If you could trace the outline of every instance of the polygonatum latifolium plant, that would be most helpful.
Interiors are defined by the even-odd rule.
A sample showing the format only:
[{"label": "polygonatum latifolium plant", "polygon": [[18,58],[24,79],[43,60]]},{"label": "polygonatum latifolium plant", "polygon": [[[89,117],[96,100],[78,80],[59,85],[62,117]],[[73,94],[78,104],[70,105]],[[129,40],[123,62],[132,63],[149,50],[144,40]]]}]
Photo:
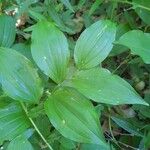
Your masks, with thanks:
[{"label": "polygonatum latifolium plant", "polygon": [[[115,73],[120,66],[113,71],[109,71],[109,67],[104,67],[103,63],[112,57],[119,54],[115,52],[114,45],[115,43],[116,49],[123,48],[125,52],[130,49],[133,54],[139,56],[140,61],[144,61],[145,64],[149,64],[150,60],[148,47],[150,47],[149,40],[150,33],[144,33],[140,30],[130,30],[128,26],[124,25],[119,25],[111,19],[99,18],[87,27],[74,42],[73,55],[70,51],[70,36],[61,31],[67,32],[69,27],[65,28],[60,22],[58,13],[53,7],[52,12],[45,14],[44,10],[38,11],[34,11],[42,6],[45,10],[48,9],[48,1],[45,1],[43,6],[41,2],[37,4],[37,8],[31,7],[35,2],[28,1],[25,3],[17,1],[16,5],[22,5],[26,8],[22,9],[20,8],[17,15],[12,17],[11,15],[1,14],[0,19],[0,81],[2,90],[0,98],[0,145],[4,145],[1,148],[9,150],[31,150],[48,149],[52,150],[67,149],[80,150],[91,149],[100,149],[104,150],[117,149],[122,149],[121,144],[123,144],[122,139],[118,141],[114,134],[119,130],[112,131],[111,119],[114,124],[113,128],[115,129],[117,125],[123,129],[122,135],[134,136],[143,140],[140,145],[142,148],[142,143],[146,141],[145,137],[149,137],[146,129],[143,134],[141,126],[144,124],[137,124],[137,122],[131,122],[130,117],[123,119],[124,114],[120,107],[133,105],[134,110],[142,111],[144,116],[149,116],[141,109],[146,109],[149,104],[147,99],[144,100],[138,93],[137,85],[136,90],[124,79]],[[26,14],[28,12],[29,17],[37,21],[34,23],[29,19],[28,24],[33,24],[24,30],[32,33],[25,33],[22,29],[16,28],[15,23],[21,13]],[[84,6],[84,2],[78,4],[78,7],[73,8],[69,1],[62,1],[57,9],[63,5],[73,13]],[[92,15],[102,2],[96,1],[93,5],[88,15]],[[23,43],[19,42],[20,36],[24,36]],[[128,115],[134,115],[132,110]],[[129,61],[132,65],[136,62]],[[123,30],[121,34],[117,32],[121,30]],[[106,112],[104,116],[101,112]],[[143,116],[137,116],[141,119]],[[109,133],[106,131],[109,127]],[[136,12],[140,11],[136,8]],[[50,18],[46,15],[50,14]],[[123,51],[119,51],[120,55]],[[104,118],[108,118],[107,122]]]}]

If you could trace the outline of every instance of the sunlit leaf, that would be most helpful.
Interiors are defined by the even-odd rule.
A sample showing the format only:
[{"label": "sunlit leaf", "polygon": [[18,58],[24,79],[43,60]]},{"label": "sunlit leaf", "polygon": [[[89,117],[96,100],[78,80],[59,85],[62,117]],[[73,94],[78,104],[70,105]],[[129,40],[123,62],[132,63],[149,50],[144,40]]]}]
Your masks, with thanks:
[{"label": "sunlit leaf", "polygon": [[121,78],[119,76],[111,74],[107,69],[97,68],[93,68],[93,69],[82,71],[78,71],[68,83],[65,83],[68,85],[75,88],[80,92],[86,96],[88,98],[97,102],[115,105],[124,104],[139,104],[148,105],[136,92],[131,86],[131,85]]},{"label": "sunlit leaf", "polygon": [[103,137],[99,122],[99,119],[97,114],[91,102],[75,90],[70,88],[65,88],[63,89],[59,89],[52,94],[48,99],[45,104],[45,109],[48,116],[51,122],[56,129],[65,137],[78,142],[88,143],[92,143],[102,145],[106,147],[107,147]]},{"label": "sunlit leaf", "polygon": [[52,23],[45,21],[40,21],[34,28],[32,34],[32,39],[31,50],[33,58],[41,70],[53,80],[57,83],[58,83],[62,82],[65,78],[66,77],[67,67],[69,59],[69,53],[67,40],[63,33]]},{"label": "sunlit leaf", "polygon": [[27,139],[27,138],[22,135],[19,135],[19,136],[12,140],[9,144],[7,148],[7,150],[33,150],[33,148],[31,144]]},{"label": "sunlit leaf", "polygon": [[41,83],[41,81],[38,75],[36,70],[28,59],[16,51],[12,49],[4,48],[0,48],[0,81],[2,85],[2,87],[5,93],[10,97],[16,100],[28,102],[38,102],[42,94],[43,90]]},{"label": "sunlit leaf", "polygon": [[107,56],[110,52],[113,46],[113,41],[115,40],[116,28],[115,24],[108,20],[100,20],[93,24],[89,27],[83,31],[83,32],[80,36],[76,44],[75,49],[74,56],[76,64],[79,69],[86,69],[94,67],[101,63]]},{"label": "sunlit leaf", "polygon": [[142,31],[138,30],[133,30],[131,31],[130,31],[126,33],[122,36],[121,37],[118,41],[117,43],[128,47],[129,48],[130,48],[133,53],[140,56],[143,60],[145,63],[150,64],[150,49],[149,51],[150,45],[150,34],[148,33],[143,33]]}]

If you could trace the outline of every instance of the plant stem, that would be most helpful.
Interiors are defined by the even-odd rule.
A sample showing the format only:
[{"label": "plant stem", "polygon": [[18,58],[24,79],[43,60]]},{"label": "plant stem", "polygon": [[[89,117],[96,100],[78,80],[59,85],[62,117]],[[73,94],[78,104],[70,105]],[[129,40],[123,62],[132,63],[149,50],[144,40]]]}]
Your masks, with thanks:
[{"label": "plant stem", "polygon": [[26,115],[35,129],[36,131],[45,143],[50,150],[54,150],[53,149],[50,144],[49,144],[45,138],[39,130],[36,125],[32,119],[28,114],[27,108],[26,107],[23,102],[20,102],[21,105]]},{"label": "plant stem", "polygon": [[111,125],[111,119],[110,112],[111,110],[109,106],[108,108],[109,114],[108,119],[109,129],[109,133],[110,131],[112,141],[120,148],[121,148],[118,143],[113,134],[112,128]]},{"label": "plant stem", "polygon": [[137,148],[131,146],[126,144],[119,141],[117,142],[119,143],[126,147],[126,148],[130,148],[134,150],[137,150]]},{"label": "plant stem", "polygon": [[114,131],[112,132],[118,135],[125,136],[129,136],[133,137],[133,134],[122,133]]},{"label": "plant stem", "polygon": [[117,14],[115,18],[119,17],[119,16],[128,11],[132,9],[132,7],[128,7],[130,8],[125,9],[121,12],[118,14]]},{"label": "plant stem", "polygon": [[116,141],[116,140],[113,134],[111,126],[111,123],[110,114],[108,119],[109,125],[109,130],[113,140]]},{"label": "plant stem", "polygon": [[123,65],[129,61],[130,60],[128,60],[131,54],[130,54],[124,59],[126,60],[123,60],[120,64],[112,73],[113,74]]},{"label": "plant stem", "polygon": [[108,135],[110,134],[105,133],[107,136],[108,137],[111,139],[107,139],[117,145],[120,149],[121,149],[120,145],[117,143],[118,142],[111,137],[113,136]]},{"label": "plant stem", "polygon": [[110,0],[115,2],[122,3],[132,5],[134,6],[135,4],[136,6],[137,7],[150,11],[150,8],[142,5],[131,2],[127,1],[117,0]]},{"label": "plant stem", "polygon": [[112,5],[113,5],[112,8],[111,13],[111,17],[109,18],[113,21],[115,15],[114,14],[115,8],[117,4],[115,1]]},{"label": "plant stem", "polygon": [[[121,142],[116,140],[113,134],[113,132],[111,126],[111,118],[109,114],[108,120],[109,128],[109,129],[111,136],[111,140],[120,148],[121,148],[119,144],[117,143],[119,143],[125,146],[126,147],[131,148],[135,150],[136,150],[136,148]],[[110,108],[108,108],[109,112],[110,113]]]}]

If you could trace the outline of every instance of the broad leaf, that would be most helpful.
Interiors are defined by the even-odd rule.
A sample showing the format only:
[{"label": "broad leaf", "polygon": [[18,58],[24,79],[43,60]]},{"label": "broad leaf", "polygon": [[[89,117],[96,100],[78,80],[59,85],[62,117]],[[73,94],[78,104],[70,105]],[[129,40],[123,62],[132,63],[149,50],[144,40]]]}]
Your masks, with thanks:
[{"label": "broad leaf", "polygon": [[115,39],[116,29],[115,24],[111,22],[108,20],[100,20],[93,24],[84,31],[79,38],[76,44],[75,49],[74,56],[76,64],[79,69],[86,69],[91,68],[96,66],[105,59],[111,50],[113,46],[112,44]]},{"label": "broad leaf", "polygon": [[33,58],[41,70],[53,80],[57,83],[58,83],[62,82],[65,78],[66,77],[67,67],[69,59],[69,53],[67,40],[63,33],[53,24],[49,22],[45,21],[41,21],[43,22],[40,22],[34,27],[32,35],[32,39],[31,50]]},{"label": "broad leaf", "polygon": [[30,45],[29,44],[21,43],[16,43],[18,44],[14,44],[12,47],[12,49],[16,50],[17,51],[23,55],[30,60],[33,60],[31,54]]},{"label": "broad leaf", "polygon": [[98,102],[115,105],[124,104],[142,104],[146,105],[147,103],[142,100],[142,99],[128,83],[124,80],[118,76],[116,75],[111,74],[107,69],[97,68],[93,68],[93,69],[82,71],[78,71],[74,76],[72,80],[71,80],[67,83],[66,84],[77,89],[77,90],[83,94],[88,98],[97,102]]},{"label": "broad leaf", "polygon": [[26,138],[27,137],[22,136],[24,135],[19,135],[19,136],[15,138],[15,139],[10,142],[7,148],[7,150],[33,150],[33,148],[31,144]]},{"label": "broad leaf", "polygon": [[5,15],[0,15],[0,46],[6,47],[10,47],[13,43],[15,39],[16,34],[15,27],[15,21],[12,17]]},{"label": "broad leaf", "polygon": [[135,135],[138,136],[143,137],[144,136],[139,130],[138,132],[138,128],[132,124],[130,123],[126,120],[122,118],[123,119],[116,117],[111,117],[114,122],[119,126],[130,133]]},{"label": "broad leaf", "polygon": [[56,129],[65,137],[78,142],[88,143],[92,143],[101,145],[106,146],[106,144],[103,137],[99,122],[99,118],[93,106],[90,101],[83,96],[75,90],[71,88],[66,88],[62,89],[59,89],[54,92],[48,99],[45,104],[45,109],[48,116],[51,122]]},{"label": "broad leaf", "polygon": [[30,61],[25,57],[16,51],[12,49],[4,48],[0,48],[0,81],[2,85],[2,87],[5,93],[10,97],[16,100],[18,100],[28,102],[38,102],[42,94],[43,88],[42,90],[41,81],[37,73],[36,69],[34,69]]},{"label": "broad leaf", "polygon": [[136,12],[143,21],[144,22],[149,25],[150,25],[150,19],[149,21],[150,11],[148,10],[143,9],[140,7],[136,7],[139,5],[143,5],[141,6],[150,8],[150,1],[148,0],[133,0],[134,4],[133,8],[134,6],[135,8],[135,10]]},{"label": "broad leaf", "polygon": [[150,119],[150,93],[148,93],[144,95],[144,99],[149,105],[149,107],[145,106],[141,106],[137,105],[132,106],[133,109],[137,112],[138,112],[138,116],[140,116],[145,117]]},{"label": "broad leaf", "polygon": [[1,107],[0,110],[0,143],[1,143],[5,140],[11,140],[25,131],[30,125],[30,123],[23,112],[19,104],[12,103],[4,107]]},{"label": "broad leaf", "polygon": [[150,34],[148,33],[143,33],[142,31],[138,30],[133,30],[131,31],[130,31],[126,33],[122,36],[121,37],[118,41],[117,43],[128,47],[129,48],[130,48],[133,53],[140,56],[143,60],[145,63],[150,64],[150,49],[149,51],[150,47]]}]

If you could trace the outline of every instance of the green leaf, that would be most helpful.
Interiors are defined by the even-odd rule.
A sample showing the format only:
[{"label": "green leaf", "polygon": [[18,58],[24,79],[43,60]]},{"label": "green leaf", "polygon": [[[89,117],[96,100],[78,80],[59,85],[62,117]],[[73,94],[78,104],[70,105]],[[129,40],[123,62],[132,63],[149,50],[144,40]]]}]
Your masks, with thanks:
[{"label": "green leaf", "polygon": [[28,102],[38,102],[42,94],[43,90],[41,83],[41,81],[37,73],[36,69],[34,69],[30,61],[25,57],[16,51],[12,49],[4,48],[0,48],[0,79],[4,92],[10,97],[16,100]]},{"label": "green leaf", "polygon": [[28,13],[28,11],[31,5],[34,4],[40,0],[25,0],[27,1],[21,0],[22,1],[18,0],[20,1],[16,0],[19,2],[17,2],[19,6],[18,8],[18,12],[16,13],[16,17],[19,18],[23,15],[27,13]]},{"label": "green leaf", "polygon": [[60,0],[67,8],[73,12],[74,12],[74,11],[69,1],[70,0]]},{"label": "green leaf", "polygon": [[95,0],[95,1],[92,5],[89,11],[89,15],[92,15],[94,12],[99,6],[103,1],[104,0]]},{"label": "green leaf", "polygon": [[110,150],[110,148],[106,148],[100,145],[92,144],[81,144],[80,149],[81,150]]},{"label": "green leaf", "polygon": [[146,137],[144,137],[144,146],[148,149],[150,146],[150,131],[148,131],[148,133]]},{"label": "green leaf", "polygon": [[[127,24],[120,24],[119,26],[118,24],[116,35],[116,40],[119,40],[120,37],[131,29],[129,27]],[[127,47],[122,45],[117,44],[115,45],[114,46],[111,52],[110,51],[110,56],[115,56],[124,52],[128,50],[128,48]]]},{"label": "green leaf", "polygon": [[142,58],[145,63],[150,64],[150,49],[149,51],[150,45],[150,34],[148,33],[143,33],[142,31],[138,30],[133,30],[131,31],[130,31],[126,33],[122,36],[121,37],[117,42],[119,44],[126,46],[131,49],[131,50],[134,54],[138,55]]},{"label": "green leaf", "polygon": [[56,90],[48,99],[45,104],[45,109],[48,116],[51,122],[56,129],[65,137],[70,139],[74,141],[86,143],[92,143],[102,145],[107,147],[103,137],[99,122],[99,118],[93,106],[90,101],[83,96],[75,90],[71,88],[63,88],[65,89],[59,88],[61,89]]},{"label": "green leaf", "polygon": [[136,5],[132,7],[135,7],[135,10],[136,12],[143,21],[144,22],[149,25],[150,25],[150,19],[149,21],[150,11],[148,10],[142,9],[141,7],[137,7],[138,5],[142,5],[142,6],[150,8],[150,1],[148,0],[133,0],[133,1],[135,4]]},{"label": "green leaf", "polygon": [[89,27],[82,33],[77,42],[75,48],[74,56],[76,64],[79,69],[88,69],[96,66],[102,62],[107,56],[111,50],[113,46],[112,44],[115,39],[116,29],[115,24],[108,20],[100,20],[93,24]]},{"label": "green leaf", "polygon": [[122,118],[122,119],[115,117],[111,117],[114,122],[119,126],[130,133],[131,133],[137,136],[143,137],[142,133],[138,131],[138,128],[132,124]]},{"label": "green leaf", "polygon": [[144,101],[142,99],[128,83],[124,80],[118,76],[116,75],[111,74],[107,69],[99,68],[93,68],[93,69],[82,71],[78,71],[68,83],[65,83],[68,85],[75,88],[80,92],[86,96],[88,98],[97,102],[98,102],[115,105],[124,104],[138,104],[149,105]]},{"label": "green leaf", "polygon": [[126,22],[126,24],[127,22],[130,27],[130,28],[134,29],[137,28],[136,22],[135,21],[135,17],[133,11],[125,11],[123,14],[124,19],[125,18]]},{"label": "green leaf", "polygon": [[10,47],[13,43],[15,39],[16,34],[15,27],[15,21],[12,17],[5,15],[0,15],[0,46],[6,47]]},{"label": "green leaf", "polygon": [[68,149],[72,149],[71,150],[76,148],[77,145],[76,142],[75,142],[64,137],[62,137],[61,139],[60,137],[59,143],[60,141],[60,145],[68,150]]},{"label": "green leaf", "polygon": [[15,139],[11,141],[7,148],[7,150],[33,150],[33,148],[31,144],[26,138],[27,137],[22,136],[24,135],[19,135],[19,136],[15,138]]},{"label": "green leaf", "polygon": [[12,49],[13,49],[17,51],[26,57],[30,60],[33,60],[31,54],[30,45],[29,44],[21,43],[16,43],[18,44],[14,44],[12,47]]},{"label": "green leaf", "polygon": [[[131,107],[134,109],[137,113],[138,111],[139,116],[145,117],[150,119],[150,106],[149,107],[145,106],[144,106],[135,105]],[[144,100],[150,105],[150,93],[149,94],[145,94],[144,96]],[[142,73],[143,73],[143,72],[142,71]]]},{"label": "green leaf", "polygon": [[36,21],[45,20],[47,19],[43,16],[45,15],[42,15],[42,14],[31,9],[30,8],[29,13],[30,17],[36,20]]},{"label": "green leaf", "polygon": [[10,104],[2,108],[0,108],[0,143],[1,143],[5,140],[11,140],[25,131],[30,125],[30,123],[23,112],[19,104],[13,103]]},{"label": "green leaf", "polygon": [[33,58],[41,70],[53,80],[57,83],[58,83],[62,82],[65,78],[66,77],[67,67],[69,60],[69,53],[67,40],[63,33],[53,24],[49,22],[45,21],[41,21],[43,22],[39,22],[34,28],[32,34],[32,39],[31,50]]},{"label": "green leaf", "polygon": [[67,24],[65,24],[63,19],[61,18],[63,18],[59,13],[58,15],[58,11],[57,13],[55,6],[56,7],[53,2],[50,2],[48,6],[47,5],[48,9],[49,10],[47,10],[49,15],[54,22],[58,25],[61,30],[66,32],[70,34],[74,34],[75,32],[74,33],[73,29],[70,28],[65,25]]},{"label": "green leaf", "polygon": [[[41,113],[45,113],[43,109],[43,106],[42,108],[43,112],[39,112],[37,109],[35,113],[37,114],[35,121],[35,123],[37,127],[41,133],[44,137],[48,137],[51,133],[50,134],[51,128],[51,126],[50,126],[48,117],[44,114],[45,115],[41,115]],[[31,115],[31,110],[30,113]]]},{"label": "green leaf", "polygon": [[80,0],[77,5],[78,10],[79,9],[82,9],[83,5],[86,5],[84,4],[88,1],[86,0]]},{"label": "green leaf", "polygon": [[4,108],[5,107],[12,102],[12,99],[9,97],[5,95],[0,95],[0,108]]}]

